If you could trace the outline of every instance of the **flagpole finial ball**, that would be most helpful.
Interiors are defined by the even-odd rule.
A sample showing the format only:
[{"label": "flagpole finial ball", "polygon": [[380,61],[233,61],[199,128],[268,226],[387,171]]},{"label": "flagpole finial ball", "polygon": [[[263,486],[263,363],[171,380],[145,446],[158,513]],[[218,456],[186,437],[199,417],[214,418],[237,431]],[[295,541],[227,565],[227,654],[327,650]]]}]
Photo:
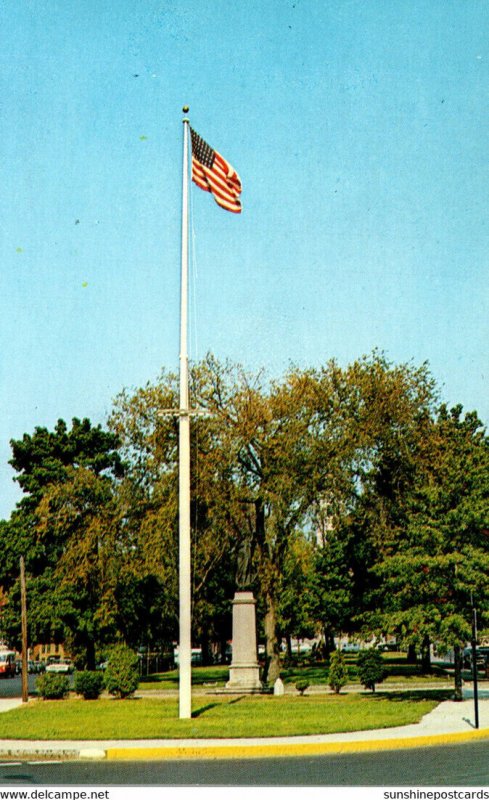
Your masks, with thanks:
[{"label": "flagpole finial ball", "polygon": [[184,107],[183,105],[182,112],[186,114],[189,112],[189,108],[186,104]]}]

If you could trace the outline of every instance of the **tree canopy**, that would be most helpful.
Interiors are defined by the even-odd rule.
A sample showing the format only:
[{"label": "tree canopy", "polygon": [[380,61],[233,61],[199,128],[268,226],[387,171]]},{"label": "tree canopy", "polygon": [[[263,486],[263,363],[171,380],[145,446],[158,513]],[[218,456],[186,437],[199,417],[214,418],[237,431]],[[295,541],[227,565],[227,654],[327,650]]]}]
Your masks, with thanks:
[{"label": "tree canopy", "polygon": [[[272,683],[279,674],[280,639],[322,632],[328,650],[340,632],[363,632],[366,637],[393,633],[406,644],[422,648],[430,641],[460,649],[469,636],[471,596],[477,598],[482,620],[487,618],[489,599],[489,485],[488,438],[477,414],[440,406],[435,383],[426,365],[393,364],[376,352],[343,368],[333,361],[316,370],[292,367],[278,380],[208,357],[191,368],[191,404],[198,412],[191,425],[191,502],[193,638],[202,644],[205,659],[212,659],[211,645],[224,652],[230,633],[230,602],[237,586],[244,579],[257,596],[260,628],[266,641],[265,678]],[[12,444],[12,463],[24,495],[10,519],[0,523],[4,559],[0,571],[4,602],[2,629],[14,641],[18,636],[18,556],[24,553],[29,577],[31,638],[66,640],[80,664],[90,668],[106,646],[119,640],[132,647],[161,647],[175,639],[177,627],[178,471],[178,382],[175,374],[164,371],[156,382],[117,396],[106,429],[74,418],[71,429],[60,419],[52,431],[39,427]]]}]

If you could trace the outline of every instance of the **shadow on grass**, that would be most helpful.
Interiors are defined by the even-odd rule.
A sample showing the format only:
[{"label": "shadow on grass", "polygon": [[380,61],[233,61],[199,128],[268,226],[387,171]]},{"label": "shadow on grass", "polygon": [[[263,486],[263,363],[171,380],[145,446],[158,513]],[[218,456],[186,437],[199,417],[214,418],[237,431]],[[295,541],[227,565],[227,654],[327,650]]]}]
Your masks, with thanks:
[{"label": "shadow on grass", "polygon": [[365,693],[365,696],[380,700],[388,700],[392,702],[419,702],[429,700],[434,700],[438,702],[449,700],[453,697],[453,690],[447,689],[436,689],[434,690],[405,690],[393,692],[385,692],[377,690],[375,693]]},{"label": "shadow on grass", "polygon": [[281,678],[287,683],[292,683],[298,679],[307,679],[311,683],[319,684],[324,683],[327,681],[329,666],[324,662],[311,665],[285,665],[281,670]]},{"label": "shadow on grass", "polygon": [[205,705],[200,708],[193,711],[191,717],[192,715],[192,719],[200,717],[208,711],[218,706],[220,704],[215,702],[216,703],[210,703]]},{"label": "shadow on grass", "polygon": [[421,665],[414,665],[403,663],[399,663],[395,661],[387,661],[385,665],[389,676],[393,676],[403,678],[407,678],[411,677],[416,678],[442,678],[447,677],[447,673],[445,669],[437,665],[433,665],[427,670],[423,669]]},{"label": "shadow on grass", "polygon": [[128,700],[132,702],[140,702],[143,698],[139,697],[131,695],[132,696],[122,697],[114,696],[112,699],[125,701],[123,700]]},{"label": "shadow on grass", "polygon": [[232,705],[242,701],[244,698],[244,696],[239,696],[229,700],[228,705]]},{"label": "shadow on grass", "polygon": [[[222,704],[218,702],[212,702],[214,703],[209,703],[199,708],[192,712],[192,718],[196,718],[204,714],[208,711],[218,706],[221,706]],[[238,696],[240,697],[235,697],[229,700],[225,705],[232,705],[237,703],[243,700],[245,696]]]}]

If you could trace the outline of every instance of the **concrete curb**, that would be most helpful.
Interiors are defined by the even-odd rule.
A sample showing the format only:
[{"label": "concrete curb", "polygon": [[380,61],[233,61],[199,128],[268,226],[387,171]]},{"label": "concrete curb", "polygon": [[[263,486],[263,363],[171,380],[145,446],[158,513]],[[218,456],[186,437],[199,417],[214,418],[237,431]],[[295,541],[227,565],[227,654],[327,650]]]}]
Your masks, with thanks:
[{"label": "concrete curb", "polygon": [[489,729],[460,733],[453,733],[390,739],[363,740],[344,742],[278,743],[271,741],[266,744],[233,744],[211,745],[201,744],[176,746],[128,748],[121,747],[109,748],[105,751],[105,759],[110,760],[137,760],[216,759],[271,758],[297,756],[312,756],[332,754],[341,754],[371,751],[406,749],[448,744],[454,744],[489,738]]},{"label": "concrete curb", "polygon": [[209,744],[204,740],[191,743],[179,744],[174,741],[156,746],[148,746],[142,743],[141,746],[112,746],[105,748],[102,743],[97,747],[80,747],[79,743],[73,741],[73,747],[53,748],[51,743],[46,742],[46,746],[22,747],[17,748],[14,741],[11,747],[0,752],[0,757],[16,759],[38,759],[54,761],[65,760],[95,760],[128,761],[173,760],[208,760],[295,757],[300,757],[408,749],[464,743],[489,739],[489,729],[464,732],[386,739],[368,739],[328,742],[310,742],[276,741],[270,740],[256,744],[251,740],[237,744],[229,740],[219,745]]}]

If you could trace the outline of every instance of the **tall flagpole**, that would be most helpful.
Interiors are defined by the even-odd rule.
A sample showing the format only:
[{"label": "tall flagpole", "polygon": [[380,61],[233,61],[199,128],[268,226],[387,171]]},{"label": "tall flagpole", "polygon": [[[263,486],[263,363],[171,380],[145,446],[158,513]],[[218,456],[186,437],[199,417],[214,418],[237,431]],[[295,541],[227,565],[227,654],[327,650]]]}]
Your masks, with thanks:
[{"label": "tall flagpole", "polygon": [[[189,170],[188,157],[189,119],[184,115],[183,122],[183,157],[181,279],[180,350],[180,396],[179,419],[179,718],[191,718],[191,551],[190,528],[190,424],[188,378],[188,346],[187,342],[188,324],[188,176]],[[189,109],[184,105],[182,113],[187,114]]]}]

